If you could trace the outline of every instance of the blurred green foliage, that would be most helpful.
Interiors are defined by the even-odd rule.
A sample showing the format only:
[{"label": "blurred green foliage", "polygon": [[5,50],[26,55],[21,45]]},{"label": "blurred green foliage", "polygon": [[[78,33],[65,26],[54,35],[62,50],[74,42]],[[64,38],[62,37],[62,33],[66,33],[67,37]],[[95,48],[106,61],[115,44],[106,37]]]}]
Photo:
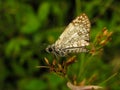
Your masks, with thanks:
[{"label": "blurred green foliage", "polygon": [[[77,63],[73,64],[68,72],[71,76],[77,73],[79,82],[85,79],[90,78],[93,74],[97,77],[94,82],[88,84],[100,84],[108,88],[108,90],[119,90],[120,80],[120,23],[120,2],[117,0],[63,0],[59,1],[49,0],[0,0],[0,90],[69,90],[66,85],[67,80],[56,75],[57,74],[52,74],[45,69],[34,68],[39,65],[46,65],[43,61],[44,57],[48,57],[50,61],[53,60],[52,55],[45,52],[45,47],[50,44],[54,42],[63,31],[65,26],[67,26],[74,18],[82,13],[86,13],[90,19],[92,25],[91,30],[90,36],[91,38],[91,42],[94,40],[96,35],[105,27],[107,27],[109,31],[113,31],[112,39],[104,49],[103,53],[101,55],[93,56],[92,57],[88,55],[84,54],[79,54]],[[109,78],[117,73],[118,74],[110,79]]]}]

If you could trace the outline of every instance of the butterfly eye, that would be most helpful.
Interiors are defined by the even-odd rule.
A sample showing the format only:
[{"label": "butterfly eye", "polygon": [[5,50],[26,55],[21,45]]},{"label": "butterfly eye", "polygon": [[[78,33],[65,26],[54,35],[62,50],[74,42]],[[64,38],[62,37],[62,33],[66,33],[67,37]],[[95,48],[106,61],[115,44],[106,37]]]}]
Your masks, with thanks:
[{"label": "butterfly eye", "polygon": [[48,48],[48,52],[52,52],[54,50],[52,48]]},{"label": "butterfly eye", "polygon": [[51,53],[53,50],[50,45],[46,48],[46,51],[49,53]]}]

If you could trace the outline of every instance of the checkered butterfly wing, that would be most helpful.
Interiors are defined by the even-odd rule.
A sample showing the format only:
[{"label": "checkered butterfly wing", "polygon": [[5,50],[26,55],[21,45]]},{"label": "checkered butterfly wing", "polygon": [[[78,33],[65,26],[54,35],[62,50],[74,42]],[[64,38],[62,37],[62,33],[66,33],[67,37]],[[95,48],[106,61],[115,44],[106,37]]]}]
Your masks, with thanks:
[{"label": "checkered butterfly wing", "polygon": [[57,41],[55,43],[55,47],[58,48],[62,48],[60,49],[68,51],[68,53],[75,52],[85,52],[87,51],[85,47],[86,46],[90,45],[89,44],[89,38],[90,26],[91,28],[90,22],[87,16],[85,16],[87,15],[83,13],[83,14],[79,16],[75,19],[67,26],[65,30],[61,35]]}]

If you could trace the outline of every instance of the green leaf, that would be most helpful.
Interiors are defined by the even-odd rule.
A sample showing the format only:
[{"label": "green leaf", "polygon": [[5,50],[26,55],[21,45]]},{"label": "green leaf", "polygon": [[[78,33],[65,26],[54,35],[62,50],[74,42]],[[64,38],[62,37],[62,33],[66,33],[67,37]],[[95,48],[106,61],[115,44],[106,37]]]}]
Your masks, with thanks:
[{"label": "green leaf", "polygon": [[24,18],[24,23],[22,27],[21,26],[21,31],[19,31],[25,34],[29,34],[33,33],[37,31],[39,27],[39,23],[37,17],[34,12],[32,8],[30,6],[26,7],[28,6],[25,7]]},{"label": "green leaf", "polygon": [[46,90],[46,82],[45,84],[42,80],[36,79],[32,79],[30,80],[24,79],[19,82],[19,87],[20,85],[21,90]]},{"label": "green leaf", "polygon": [[40,23],[40,28],[42,25],[42,23],[44,23],[48,16],[50,11],[50,7],[51,3],[45,2],[44,2],[39,6],[38,11],[38,16]]},{"label": "green leaf", "polygon": [[11,39],[6,45],[5,52],[6,56],[15,55],[16,55],[20,54],[21,48],[22,50],[21,46],[26,46],[30,43],[27,39],[23,38],[13,38],[15,39]]}]

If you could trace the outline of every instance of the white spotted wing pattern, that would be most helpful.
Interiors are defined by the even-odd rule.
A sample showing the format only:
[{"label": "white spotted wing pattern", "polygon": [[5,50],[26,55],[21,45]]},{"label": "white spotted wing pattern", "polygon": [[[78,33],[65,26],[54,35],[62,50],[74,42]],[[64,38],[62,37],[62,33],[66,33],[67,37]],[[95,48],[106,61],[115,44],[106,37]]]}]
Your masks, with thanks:
[{"label": "white spotted wing pattern", "polygon": [[53,44],[48,46],[46,49],[47,52],[50,52],[57,56],[65,56],[69,54],[70,53],[74,53],[87,52],[88,50],[86,48],[87,45],[88,47],[89,43],[90,35],[89,37],[90,29],[91,25],[89,20],[86,14],[82,13],[84,14],[82,14],[74,19],[66,28],[64,32],[61,34],[57,41]]}]

